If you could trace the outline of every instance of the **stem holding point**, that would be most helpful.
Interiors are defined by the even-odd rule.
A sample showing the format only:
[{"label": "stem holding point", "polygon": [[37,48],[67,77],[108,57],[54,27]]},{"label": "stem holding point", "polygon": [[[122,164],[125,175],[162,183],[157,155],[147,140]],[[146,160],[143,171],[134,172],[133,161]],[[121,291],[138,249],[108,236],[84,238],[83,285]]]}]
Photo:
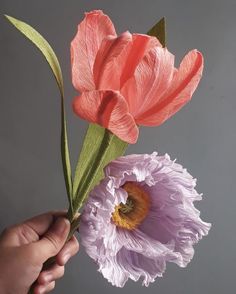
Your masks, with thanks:
[{"label": "stem holding point", "polygon": [[[72,222],[71,219],[69,212],[70,208],[67,215],[69,220],[70,220],[71,224],[70,230],[67,238],[66,241],[67,242],[71,239],[74,234],[78,229],[79,227],[80,216],[78,213],[75,217],[74,215]],[[56,260],[55,256],[50,258],[44,263],[42,270],[42,271],[46,270],[52,266],[55,262]],[[32,284],[28,293],[29,294],[33,294],[34,292],[34,284]]]}]

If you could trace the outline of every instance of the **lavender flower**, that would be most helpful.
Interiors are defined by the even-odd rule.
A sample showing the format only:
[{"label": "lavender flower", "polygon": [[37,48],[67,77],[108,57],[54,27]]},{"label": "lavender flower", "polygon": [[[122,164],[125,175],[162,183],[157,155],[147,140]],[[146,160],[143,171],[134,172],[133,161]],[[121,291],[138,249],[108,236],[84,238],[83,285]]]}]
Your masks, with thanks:
[{"label": "lavender flower", "polygon": [[165,270],[167,261],[175,263],[184,268],[190,261],[194,254],[193,245],[199,241],[203,236],[208,234],[211,225],[202,221],[198,210],[194,207],[193,202],[202,198],[195,189],[196,181],[182,166],[170,160],[169,155],[159,156],[155,152],[150,155],[132,155],[121,157],[109,164],[105,169],[105,179],[92,191],[81,216],[80,231],[82,244],[90,257],[96,261],[103,276],[115,286],[122,287],[129,278],[136,281],[143,277],[143,285],[147,286],[157,278],[162,276]]}]

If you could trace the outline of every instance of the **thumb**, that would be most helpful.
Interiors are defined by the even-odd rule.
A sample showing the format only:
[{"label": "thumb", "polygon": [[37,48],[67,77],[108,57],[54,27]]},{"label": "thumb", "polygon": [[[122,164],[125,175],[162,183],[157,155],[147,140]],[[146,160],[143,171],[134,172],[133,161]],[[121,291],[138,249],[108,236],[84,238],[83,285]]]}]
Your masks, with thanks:
[{"label": "thumb", "polygon": [[43,262],[52,257],[56,255],[57,255],[64,245],[67,239],[69,233],[70,227],[70,223],[68,219],[61,217],[59,217],[46,233],[39,241],[35,243],[35,246],[37,246],[36,250],[38,250],[38,254],[43,260]]}]

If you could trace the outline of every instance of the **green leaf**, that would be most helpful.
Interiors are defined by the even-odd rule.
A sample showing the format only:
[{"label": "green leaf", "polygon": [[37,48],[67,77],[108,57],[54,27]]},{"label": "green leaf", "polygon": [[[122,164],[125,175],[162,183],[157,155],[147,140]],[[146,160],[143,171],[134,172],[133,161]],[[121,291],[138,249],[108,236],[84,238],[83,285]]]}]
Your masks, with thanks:
[{"label": "green leaf", "polygon": [[166,31],[165,18],[163,17],[162,19],[149,30],[147,34],[151,36],[153,36],[157,37],[160,42],[163,46],[164,47],[166,47]]},{"label": "green leaf", "polygon": [[103,171],[104,167],[111,161],[124,154],[125,151],[129,144],[121,140],[116,136],[107,130],[98,125],[94,124],[90,124],[87,131],[76,169],[75,174],[73,185],[73,192],[74,200],[73,204],[74,208],[74,212],[80,209],[89,193],[99,182],[104,176]]},{"label": "green leaf", "polygon": [[42,53],[46,59],[55,77],[59,87],[59,89],[62,95],[63,95],[63,81],[62,74],[59,62],[52,48],[48,42],[32,27],[26,23],[7,15],[5,15],[9,22],[13,24],[18,30],[36,46]]},{"label": "green leaf", "polygon": [[63,79],[60,65],[56,55],[50,45],[36,30],[26,23],[7,15],[5,15],[9,22],[13,24],[18,30],[38,48],[41,52],[45,58],[49,65],[53,73],[59,88],[61,96],[61,151],[63,168],[65,181],[68,197],[70,204],[71,209],[72,207],[72,184],[71,169],[68,144],[66,124],[65,111],[64,100],[64,96]]}]

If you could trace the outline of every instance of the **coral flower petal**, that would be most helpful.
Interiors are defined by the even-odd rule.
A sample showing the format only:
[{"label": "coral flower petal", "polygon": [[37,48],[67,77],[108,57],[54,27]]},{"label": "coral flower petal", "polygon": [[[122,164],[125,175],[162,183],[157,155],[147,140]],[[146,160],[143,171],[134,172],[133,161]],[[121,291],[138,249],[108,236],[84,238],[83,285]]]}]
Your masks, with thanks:
[{"label": "coral flower petal", "polygon": [[118,37],[109,36],[104,39],[98,51],[94,65],[94,77],[96,89],[109,89],[116,90],[120,89],[120,77],[129,51],[130,45],[132,42],[132,36],[129,32],[125,32]]},{"label": "coral flower petal", "polygon": [[126,101],[122,95],[118,91],[114,91],[108,90],[106,91],[98,90],[93,91],[83,92],[81,96],[76,97],[73,103],[74,112],[82,118],[91,122],[99,124],[105,128],[109,129],[113,133],[123,140],[129,143],[135,143],[137,140],[139,131],[132,116],[130,114],[128,110],[128,106]]},{"label": "coral flower petal", "polygon": [[151,49],[157,47],[162,47],[161,43],[159,42],[157,38],[146,35],[140,34],[132,34],[132,42],[130,50],[128,56],[127,54],[127,59],[125,63],[125,66],[122,73],[121,80],[121,88],[127,80],[133,75],[137,66],[142,59],[148,52]]},{"label": "coral flower petal", "polygon": [[140,115],[136,121],[140,124],[150,126],[156,126],[161,124],[170,117],[183,107],[191,98],[201,78],[203,69],[203,57],[201,53],[196,50],[192,50],[186,55],[182,61],[178,70],[176,70],[172,81],[171,86],[156,104],[156,105]]},{"label": "coral flower petal", "polygon": [[[96,10],[86,14],[84,19],[78,27],[78,31],[71,45],[72,79],[74,87],[83,94],[74,104],[74,108],[77,114],[88,120],[106,127],[123,140],[129,143],[136,143],[138,131],[136,125],[157,126],[161,124],[184,106],[191,98],[201,78],[203,69],[203,56],[196,50],[192,50],[185,56],[178,70],[174,66],[174,57],[167,49],[162,47],[157,38],[148,35],[124,33],[119,36],[116,35],[115,29],[109,17],[100,10]],[[113,115],[106,116],[107,108],[109,113],[116,114],[112,121]],[[113,105],[117,105],[118,109],[114,110]],[[109,103],[106,107],[104,102]],[[112,96],[113,98],[103,98]]]},{"label": "coral flower petal", "polygon": [[158,101],[158,100],[170,85],[173,77],[174,69],[174,57],[166,48],[156,47],[148,52],[138,65],[136,69],[133,77],[127,81],[121,91],[124,97],[126,97],[131,113],[135,118],[136,121],[140,114],[144,113],[148,109],[152,108]]},{"label": "coral flower petal", "polygon": [[95,10],[90,12],[86,14],[84,20],[79,24],[77,33],[75,37],[71,43],[71,52],[72,74],[72,81],[74,86],[78,91],[91,90],[95,88],[94,84],[93,73],[93,67],[96,55],[103,39],[109,35],[116,36],[116,32],[112,22],[109,17],[99,10]]},{"label": "coral flower petal", "polygon": [[98,52],[96,58],[94,65],[94,76],[95,84],[97,89],[107,89],[120,90],[122,86],[133,74],[138,64],[147,52],[152,48],[161,47],[161,45],[157,38],[151,37],[146,35],[136,34],[131,35],[129,32],[125,32],[118,37],[109,36],[104,39]]}]

